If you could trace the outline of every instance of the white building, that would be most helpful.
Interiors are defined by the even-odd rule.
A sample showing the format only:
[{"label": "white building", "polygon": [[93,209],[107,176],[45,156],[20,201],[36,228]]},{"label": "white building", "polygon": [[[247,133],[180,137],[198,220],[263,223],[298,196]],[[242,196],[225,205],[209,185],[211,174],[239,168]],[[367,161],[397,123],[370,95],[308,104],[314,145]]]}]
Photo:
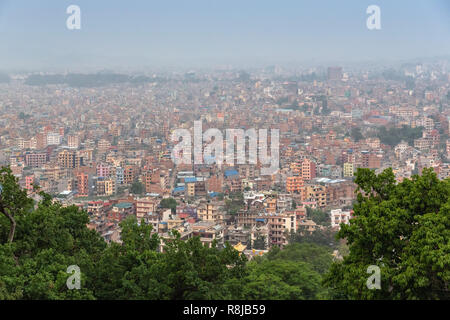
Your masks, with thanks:
[{"label": "white building", "polygon": [[55,132],[49,132],[47,135],[47,145],[60,145],[61,143],[62,138],[60,134]]},{"label": "white building", "polygon": [[331,218],[331,226],[340,228],[340,225],[341,223],[348,224],[350,219],[352,218],[352,212],[350,211],[342,211],[342,209],[334,209],[336,210],[331,210],[330,214]]}]

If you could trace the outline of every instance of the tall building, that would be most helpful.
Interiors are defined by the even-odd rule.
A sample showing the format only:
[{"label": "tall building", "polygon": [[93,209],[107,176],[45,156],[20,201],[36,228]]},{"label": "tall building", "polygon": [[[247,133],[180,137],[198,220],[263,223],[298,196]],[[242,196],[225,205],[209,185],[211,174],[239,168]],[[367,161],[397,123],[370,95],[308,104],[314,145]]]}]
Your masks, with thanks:
[{"label": "tall building", "polygon": [[78,168],[83,165],[83,158],[79,157],[77,153],[75,151],[63,150],[58,155],[57,162],[58,160],[58,165],[62,167],[63,168],[71,169]]},{"label": "tall building", "polygon": [[43,133],[40,133],[36,134],[36,149],[45,149],[43,148],[47,147],[47,135]]},{"label": "tall building", "polygon": [[309,181],[315,178],[316,176],[316,166],[314,162],[308,159],[304,159],[302,163],[302,172],[301,174],[304,181]]},{"label": "tall building", "polygon": [[100,163],[99,163],[96,168],[97,176],[100,177],[108,177],[110,174],[110,166],[106,164]]},{"label": "tall building", "polygon": [[124,184],[124,169],[121,167],[117,167],[116,170],[116,183],[117,185],[121,185]]},{"label": "tall building", "polygon": [[450,139],[446,141],[446,147],[447,159],[450,159]]},{"label": "tall building", "polygon": [[278,214],[278,213],[266,217],[268,222],[269,239],[269,246],[276,246],[283,247],[288,244],[288,238],[287,234],[293,231],[297,230],[297,221],[295,211]]},{"label": "tall building", "polygon": [[77,188],[78,192],[77,196],[80,197],[85,197],[89,196],[89,175],[81,172],[77,174]]},{"label": "tall building", "polygon": [[26,176],[25,179],[25,188],[29,191],[33,191],[34,177],[32,176]]},{"label": "tall building", "polygon": [[96,184],[97,190],[96,189],[97,196],[110,196],[115,194],[116,190],[115,180],[111,178],[107,178],[99,177]]},{"label": "tall building", "polygon": [[343,176],[346,177],[353,177],[354,175],[354,164],[350,162],[345,162],[343,166]]},{"label": "tall building", "polygon": [[69,135],[67,138],[68,147],[70,148],[77,149],[79,148],[79,137],[76,135]]}]

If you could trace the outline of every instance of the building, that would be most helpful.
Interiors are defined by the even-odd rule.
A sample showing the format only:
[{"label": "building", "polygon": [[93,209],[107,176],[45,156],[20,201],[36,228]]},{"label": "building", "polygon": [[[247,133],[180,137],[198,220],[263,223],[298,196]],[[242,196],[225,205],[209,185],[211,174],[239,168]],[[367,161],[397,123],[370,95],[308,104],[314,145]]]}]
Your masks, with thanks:
[{"label": "building", "polygon": [[110,196],[115,194],[116,192],[116,184],[115,179],[99,177],[96,183],[96,190],[97,196]]},{"label": "building", "polygon": [[77,174],[77,188],[78,192],[77,196],[80,197],[85,197],[89,196],[89,175],[81,172]]},{"label": "building", "polygon": [[69,148],[74,149],[78,149],[79,147],[79,137],[76,135],[68,135],[67,138],[67,143]]},{"label": "building", "polygon": [[25,189],[29,191],[29,192],[33,191],[34,187],[33,188],[34,181],[34,177],[32,176],[26,176],[25,179]]},{"label": "building", "polygon": [[110,174],[110,166],[106,164],[100,163],[99,163],[96,168],[96,172],[98,177],[108,177]]},{"label": "building", "polygon": [[63,150],[58,154],[57,159],[58,165],[62,168],[72,169],[79,168],[82,166],[83,162],[83,158],[79,157],[75,151]]},{"label": "building", "polygon": [[353,177],[354,175],[354,164],[349,162],[345,162],[343,166],[343,176],[346,177]]},{"label": "building", "polygon": [[199,237],[202,244],[208,247],[211,247],[214,240],[216,240],[218,245],[223,245],[224,237],[224,228],[221,224],[216,224],[213,222],[204,221],[200,221],[192,225],[192,236]]},{"label": "building", "polygon": [[315,178],[316,176],[316,166],[314,162],[308,159],[304,159],[302,163],[302,170],[301,174],[304,181],[309,181]]},{"label": "building", "polygon": [[109,212],[108,219],[114,221],[119,222],[131,215],[134,215],[134,207],[133,203],[127,202],[122,202],[116,204],[112,206],[112,210]]},{"label": "building", "polygon": [[375,154],[372,153],[368,151],[361,151],[362,161],[362,166],[363,168],[376,169],[381,167],[381,158]]},{"label": "building", "polygon": [[315,202],[317,207],[322,208],[326,207],[327,205],[327,194],[326,187],[322,185],[309,185],[305,187],[304,199],[303,200]]},{"label": "building", "polygon": [[25,162],[28,167],[37,168],[42,167],[47,161],[47,155],[48,154],[40,152],[42,153],[27,153],[25,156]]},{"label": "building", "polygon": [[352,211],[342,211],[342,209],[334,209],[336,210],[331,210],[330,214],[331,220],[331,227],[336,228],[340,228],[340,223],[348,224],[350,219],[352,218]]},{"label": "building", "polygon": [[50,132],[48,133],[47,134],[47,145],[60,145],[62,140],[60,133],[54,132]]},{"label": "building", "polygon": [[295,212],[285,212],[287,213],[267,215],[268,226],[269,246],[276,246],[283,247],[288,244],[288,234],[292,231],[297,231],[297,221]]},{"label": "building", "polygon": [[137,198],[136,201],[136,216],[138,220],[143,219],[141,218],[147,217],[156,211],[156,203],[154,199],[150,197],[145,197],[141,198]]},{"label": "building", "polygon": [[300,193],[304,185],[303,178],[300,176],[291,176],[286,178],[286,192],[291,193]]},{"label": "building", "polygon": [[197,212],[199,220],[206,221],[217,223],[223,220],[223,212],[221,211],[221,207],[217,204],[215,203],[203,202],[198,206]]}]

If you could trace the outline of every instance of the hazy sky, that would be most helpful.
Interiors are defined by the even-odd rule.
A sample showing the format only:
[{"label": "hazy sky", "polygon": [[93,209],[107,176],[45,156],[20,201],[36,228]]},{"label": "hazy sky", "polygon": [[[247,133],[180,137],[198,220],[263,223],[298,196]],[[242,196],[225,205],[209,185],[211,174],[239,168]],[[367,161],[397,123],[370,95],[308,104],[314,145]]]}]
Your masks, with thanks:
[{"label": "hazy sky", "polygon": [[[187,65],[249,63],[264,63],[273,64],[289,62],[340,60],[402,59],[450,54],[450,1],[446,0],[369,0],[312,0],[308,1],[260,0],[162,0],[158,1],[146,0],[0,0],[0,69],[25,68],[66,67],[72,69],[84,66],[110,67],[117,66]],[[371,31],[366,28],[366,9],[371,3],[381,7],[381,30]],[[67,14],[66,9],[71,3],[81,7],[81,30],[70,31],[66,27]]]}]

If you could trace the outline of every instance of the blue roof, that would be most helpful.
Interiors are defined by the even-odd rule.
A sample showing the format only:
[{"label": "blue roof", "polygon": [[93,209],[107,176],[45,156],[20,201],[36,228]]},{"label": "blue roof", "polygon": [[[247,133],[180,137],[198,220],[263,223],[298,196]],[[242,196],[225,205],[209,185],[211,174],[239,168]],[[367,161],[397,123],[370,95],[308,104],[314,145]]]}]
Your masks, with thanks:
[{"label": "blue roof", "polygon": [[217,196],[220,194],[217,192],[212,192],[208,194],[210,195],[208,196],[213,197]]},{"label": "blue roof", "polygon": [[185,178],[184,181],[185,183],[189,183],[196,182],[197,180],[194,176],[193,178],[191,177],[187,177],[189,178]]},{"label": "blue roof", "polygon": [[131,208],[132,207],[132,203],[126,202],[121,202],[123,203],[119,203],[113,206],[123,209]]},{"label": "blue roof", "polygon": [[225,176],[228,177],[236,175],[238,175],[238,172],[236,170],[232,169],[230,170],[226,170],[225,172]]},{"label": "blue roof", "polygon": [[179,186],[181,187],[176,187],[173,189],[173,193],[180,192],[181,192],[185,191],[185,187],[183,186]]}]

